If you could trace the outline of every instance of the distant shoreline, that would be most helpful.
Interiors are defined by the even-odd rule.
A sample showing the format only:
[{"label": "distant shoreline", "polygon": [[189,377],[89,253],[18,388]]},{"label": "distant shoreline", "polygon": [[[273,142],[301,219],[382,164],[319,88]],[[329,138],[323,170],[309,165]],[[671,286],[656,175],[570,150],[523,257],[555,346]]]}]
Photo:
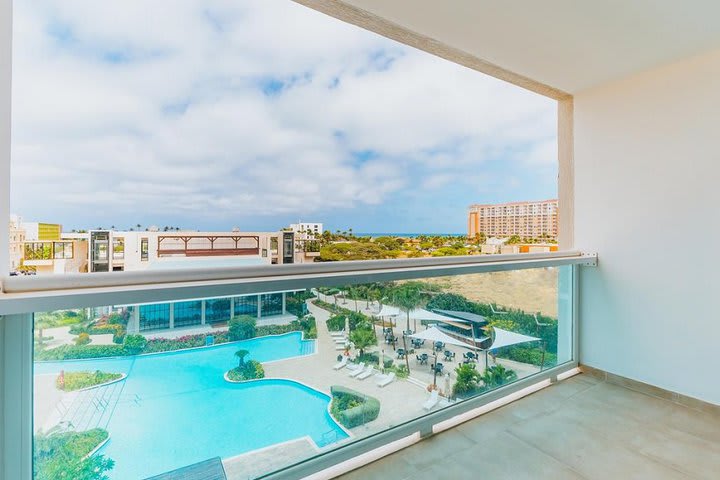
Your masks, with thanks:
[{"label": "distant shoreline", "polygon": [[465,233],[397,233],[393,232],[387,233],[357,233],[353,232],[353,235],[359,237],[369,237],[374,238],[386,236],[391,237],[412,238],[416,238],[420,236],[426,236],[430,237],[437,236],[442,236],[446,237],[450,236],[457,237],[465,237],[468,235]]}]

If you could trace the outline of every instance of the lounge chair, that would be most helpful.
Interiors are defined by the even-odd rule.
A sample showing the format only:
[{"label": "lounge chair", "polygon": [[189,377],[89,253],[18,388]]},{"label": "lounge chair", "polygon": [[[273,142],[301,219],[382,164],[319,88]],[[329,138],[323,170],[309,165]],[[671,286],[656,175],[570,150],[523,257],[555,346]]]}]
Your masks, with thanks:
[{"label": "lounge chair", "polygon": [[359,380],[363,380],[373,375],[374,371],[374,369],[372,365],[368,365],[366,369],[356,377]]},{"label": "lounge chair", "polygon": [[333,337],[344,337],[345,335],[344,329],[340,331],[330,332],[330,335]]},{"label": "lounge chair", "polygon": [[350,371],[349,376],[352,377],[356,377],[362,373],[364,371],[365,365],[364,363],[360,363],[354,368],[347,367]]},{"label": "lounge chair", "polygon": [[339,370],[343,368],[347,365],[348,358],[347,356],[343,356],[341,360],[341,361],[334,365],[333,369],[335,370]]},{"label": "lounge chair", "polygon": [[429,411],[437,405],[439,401],[439,397],[438,390],[433,390],[430,396],[427,401],[423,404],[423,408],[427,411]]},{"label": "lounge chair", "polygon": [[396,376],[394,371],[387,375],[377,375],[376,379],[376,383],[378,387],[383,387],[388,385],[394,381]]}]

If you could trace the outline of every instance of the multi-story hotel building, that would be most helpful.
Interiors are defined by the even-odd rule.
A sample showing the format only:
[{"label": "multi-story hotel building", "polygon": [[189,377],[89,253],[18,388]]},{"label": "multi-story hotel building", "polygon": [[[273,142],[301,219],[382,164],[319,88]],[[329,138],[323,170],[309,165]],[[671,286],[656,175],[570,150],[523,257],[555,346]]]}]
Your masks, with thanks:
[{"label": "multi-story hotel building", "polygon": [[506,237],[517,235],[523,238],[540,238],[546,236],[553,239],[557,239],[558,233],[558,199],[530,202],[516,202],[500,204],[477,204],[469,206],[468,223],[468,237],[474,237],[479,233],[483,233],[488,237]]},{"label": "multi-story hotel building", "polygon": [[25,240],[25,229],[23,228],[21,219],[15,215],[11,215],[9,223],[9,271],[12,272],[16,271],[21,265],[23,257],[23,243]]}]

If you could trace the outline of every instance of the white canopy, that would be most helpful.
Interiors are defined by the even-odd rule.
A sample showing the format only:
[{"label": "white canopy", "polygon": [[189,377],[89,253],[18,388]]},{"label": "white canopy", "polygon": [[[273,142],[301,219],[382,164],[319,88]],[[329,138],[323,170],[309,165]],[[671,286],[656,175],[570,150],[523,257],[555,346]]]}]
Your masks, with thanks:
[{"label": "white canopy", "polygon": [[[452,317],[439,314],[420,308],[415,308],[408,313],[411,320],[424,320],[445,322],[446,321],[460,321],[457,319]],[[378,313],[374,313],[373,316],[380,317],[394,317],[399,316],[404,319],[407,315],[400,308],[390,305],[383,305],[381,309]]]},{"label": "white canopy", "polygon": [[540,341],[539,338],[529,336],[509,331],[494,327],[495,337],[494,341],[489,349],[492,350],[517,344],[536,341]]},{"label": "white canopy", "polygon": [[381,309],[378,313],[374,313],[373,316],[380,317],[390,317],[399,315],[401,313],[400,309],[394,306],[388,305],[382,305]]},{"label": "white canopy", "polygon": [[467,344],[448,335],[443,332],[437,327],[434,326],[422,331],[408,336],[411,338],[413,338],[425,340],[429,340],[433,342],[440,342],[453,345],[465,347],[470,349],[472,346]]}]

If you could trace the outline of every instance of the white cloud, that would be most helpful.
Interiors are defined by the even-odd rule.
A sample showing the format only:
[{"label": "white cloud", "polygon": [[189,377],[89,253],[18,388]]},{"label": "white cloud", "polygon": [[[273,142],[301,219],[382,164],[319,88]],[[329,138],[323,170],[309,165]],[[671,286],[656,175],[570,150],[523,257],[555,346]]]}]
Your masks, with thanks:
[{"label": "white cloud", "polygon": [[[507,157],[509,162],[531,164],[552,162],[547,153],[555,141],[554,102],[424,53],[405,47],[284,0],[138,1],[45,0],[15,3],[13,206],[27,215],[42,213],[49,200],[66,214],[65,223],[106,217],[123,218],[151,214],[218,218],[305,214],[378,205],[397,192],[419,185],[436,190],[478,177],[484,161],[496,158],[515,144],[524,148]],[[103,211],[87,209],[96,198],[102,198]],[[263,88],[276,91],[271,95],[263,95]]]}]

